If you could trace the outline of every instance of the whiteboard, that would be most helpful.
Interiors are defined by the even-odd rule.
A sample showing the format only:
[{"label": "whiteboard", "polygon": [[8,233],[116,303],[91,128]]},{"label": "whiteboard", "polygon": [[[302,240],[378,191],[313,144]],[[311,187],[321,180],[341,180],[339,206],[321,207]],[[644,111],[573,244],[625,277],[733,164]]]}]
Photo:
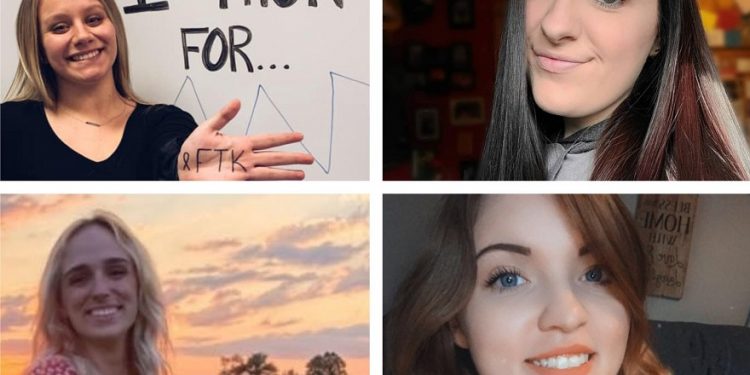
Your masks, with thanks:
[{"label": "whiteboard", "polygon": [[[199,124],[234,98],[240,99],[242,107],[238,115],[225,129],[224,133],[236,135],[294,131],[302,132],[306,136],[301,144],[285,146],[285,150],[307,152],[315,157],[314,165],[302,167],[308,180],[368,180],[369,166],[369,0],[117,0],[126,25],[130,56],[131,75],[135,92],[148,102],[174,104],[192,114]],[[18,61],[14,23],[21,0],[1,0],[0,5],[2,95],[8,92]]]}]

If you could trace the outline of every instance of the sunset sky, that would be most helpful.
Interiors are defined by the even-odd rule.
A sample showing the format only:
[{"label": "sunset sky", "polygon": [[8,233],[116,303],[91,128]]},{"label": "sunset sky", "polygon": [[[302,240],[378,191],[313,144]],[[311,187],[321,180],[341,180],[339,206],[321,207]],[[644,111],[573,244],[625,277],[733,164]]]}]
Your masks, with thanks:
[{"label": "sunset sky", "polygon": [[170,363],[176,375],[202,375],[219,374],[221,355],[264,353],[281,370],[294,369],[303,375],[308,359],[332,350],[345,359],[349,375],[369,374],[369,240],[368,229],[369,204],[366,196],[334,195],[315,196],[181,195],[15,196],[0,198],[0,310],[2,363],[0,369],[3,374],[18,374],[28,364],[30,353],[31,323],[37,307],[36,295],[43,267],[53,243],[67,225],[97,208],[109,210],[121,217],[147,247],[156,265],[168,307],[171,338],[175,349]]}]

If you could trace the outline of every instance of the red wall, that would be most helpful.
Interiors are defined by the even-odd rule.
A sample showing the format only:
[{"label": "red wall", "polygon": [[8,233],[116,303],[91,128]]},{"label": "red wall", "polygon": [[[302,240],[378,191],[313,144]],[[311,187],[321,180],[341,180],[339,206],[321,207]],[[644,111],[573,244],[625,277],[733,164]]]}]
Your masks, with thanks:
[{"label": "red wall", "polygon": [[[405,24],[394,33],[384,35],[384,42],[387,54],[393,57],[390,61],[384,61],[384,65],[391,63],[404,64],[408,46],[413,43],[420,43],[433,47],[449,47],[455,43],[470,43],[472,48],[472,69],[474,73],[475,85],[472,90],[448,90],[437,92],[431,92],[424,90],[410,90],[406,96],[406,112],[402,118],[402,125],[408,128],[409,145],[412,149],[435,150],[435,166],[441,179],[454,180],[461,179],[461,162],[472,161],[477,162],[481,155],[486,128],[490,118],[499,36],[502,25],[502,17],[505,7],[505,0],[474,0],[474,27],[469,29],[452,29],[449,23],[448,0],[436,0],[432,14],[426,21],[418,25]],[[470,98],[481,97],[484,108],[484,121],[480,124],[459,126],[451,124],[450,113],[450,103],[452,99]],[[437,108],[439,112],[440,138],[435,141],[418,140],[415,134],[416,126],[415,111],[421,108]],[[411,159],[395,164],[384,166],[384,180],[398,180],[411,179]],[[387,104],[384,100],[384,111],[388,111]]]}]

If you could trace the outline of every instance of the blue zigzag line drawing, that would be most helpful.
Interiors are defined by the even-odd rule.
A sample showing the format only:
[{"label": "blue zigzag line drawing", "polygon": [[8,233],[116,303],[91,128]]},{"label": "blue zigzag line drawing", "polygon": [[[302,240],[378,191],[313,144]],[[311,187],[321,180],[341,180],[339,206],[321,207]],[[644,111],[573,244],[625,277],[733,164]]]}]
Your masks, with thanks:
[{"label": "blue zigzag line drawing", "polygon": [[185,80],[184,80],[180,89],[173,103],[175,105],[177,101],[181,95],[184,88],[187,83],[189,82],[194,95],[198,103],[200,109],[203,115],[203,119],[207,121],[207,116],[200,99],[198,95],[193,81],[191,77],[190,76],[186,76]]},{"label": "blue zigzag line drawing", "polygon": [[[328,161],[325,167],[303,142],[299,143],[307,153],[313,156],[316,164],[322,169],[325,174],[329,174],[332,162],[332,155],[334,123],[335,105],[336,91],[334,81],[334,77],[342,78],[352,82],[364,85],[369,87],[369,83],[339,74],[332,71],[329,74],[331,81],[331,109],[329,135]],[[284,122],[289,130],[293,132],[295,130],[281,111],[272,99],[263,85],[259,85],[256,94],[251,115],[246,128],[245,135],[249,134],[250,128],[261,92],[263,93],[278,114]],[[189,82],[205,120],[207,118],[193,81],[190,76],[187,75],[175,99],[174,104],[178,100],[186,84]]]},{"label": "blue zigzag line drawing", "polygon": [[[336,92],[334,82],[334,77],[338,77],[370,87],[368,83],[330,71],[329,74],[331,81],[331,111],[330,118],[328,158],[327,164],[324,166],[319,160],[308,148],[302,141],[300,144],[306,152],[315,157],[315,163],[322,169],[325,174],[329,174],[332,162],[332,154],[334,127],[335,102]],[[259,97],[261,92],[262,92],[282,119],[290,131],[295,131],[289,122],[270,96],[263,85],[259,85],[256,93],[256,97],[250,119],[247,126],[245,134],[249,134],[250,126],[252,122]]]}]

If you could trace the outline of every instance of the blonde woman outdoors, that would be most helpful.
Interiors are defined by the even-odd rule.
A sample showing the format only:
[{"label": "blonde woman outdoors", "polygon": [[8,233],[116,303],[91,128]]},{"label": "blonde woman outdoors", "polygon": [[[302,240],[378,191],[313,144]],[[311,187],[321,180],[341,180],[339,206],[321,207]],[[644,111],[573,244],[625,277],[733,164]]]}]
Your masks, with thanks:
[{"label": "blonde woman outdoors", "polygon": [[39,301],[34,330],[34,345],[33,360],[28,372],[32,375],[163,375],[171,373],[165,356],[170,347],[165,311],[159,281],[147,251],[121,220],[111,213],[99,211],[90,217],[74,221],[59,237],[53,247],[44,270],[39,292]]}]

